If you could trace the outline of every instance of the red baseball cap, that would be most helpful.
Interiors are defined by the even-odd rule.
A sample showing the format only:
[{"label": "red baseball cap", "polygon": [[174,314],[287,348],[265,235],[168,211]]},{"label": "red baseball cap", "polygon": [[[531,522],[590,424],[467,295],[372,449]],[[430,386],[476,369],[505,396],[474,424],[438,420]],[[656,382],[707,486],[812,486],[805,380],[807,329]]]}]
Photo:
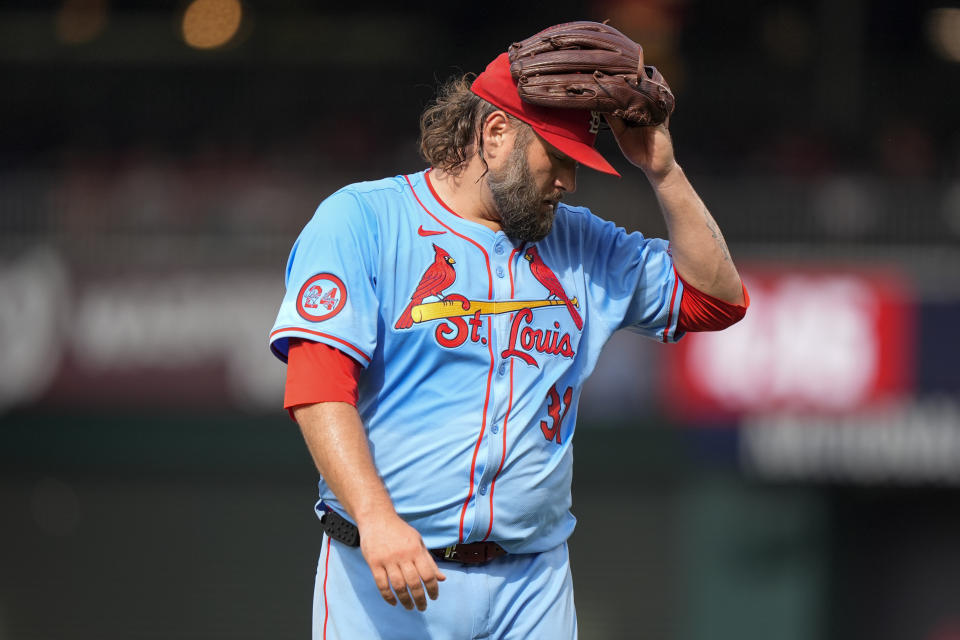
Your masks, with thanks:
[{"label": "red baseball cap", "polygon": [[506,51],[492,61],[471,85],[471,92],[530,125],[539,135],[559,150],[585,166],[609,174],[621,176],[594,147],[600,115],[588,110],[572,109],[555,109],[529,104],[522,101],[519,95],[516,82],[512,78],[508,56]]}]

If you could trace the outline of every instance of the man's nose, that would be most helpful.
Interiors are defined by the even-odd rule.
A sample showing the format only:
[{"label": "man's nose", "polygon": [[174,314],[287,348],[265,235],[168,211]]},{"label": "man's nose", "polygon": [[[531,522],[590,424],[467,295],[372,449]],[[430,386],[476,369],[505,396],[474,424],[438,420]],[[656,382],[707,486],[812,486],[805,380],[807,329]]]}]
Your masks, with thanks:
[{"label": "man's nose", "polygon": [[570,163],[570,165],[559,168],[555,179],[554,186],[568,193],[573,193],[576,189],[576,179],[577,167],[575,163]]}]

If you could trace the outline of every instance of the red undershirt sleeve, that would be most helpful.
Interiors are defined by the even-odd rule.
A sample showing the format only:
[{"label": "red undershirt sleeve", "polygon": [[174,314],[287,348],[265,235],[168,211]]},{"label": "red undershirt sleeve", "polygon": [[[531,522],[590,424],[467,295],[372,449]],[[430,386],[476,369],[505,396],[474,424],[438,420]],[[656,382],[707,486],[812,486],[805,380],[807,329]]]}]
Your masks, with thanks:
[{"label": "red undershirt sleeve", "polygon": [[358,396],[358,382],[361,366],[358,362],[340,350],[323,343],[294,338],[290,338],[289,345],[284,405],[289,410],[296,406],[324,402],[345,402],[356,407]]},{"label": "red undershirt sleeve", "polygon": [[706,331],[718,331],[729,327],[743,318],[750,303],[748,292],[743,285],[744,305],[735,305],[713,297],[694,288],[677,274],[684,286],[681,299],[678,320],[678,330],[691,332]]}]

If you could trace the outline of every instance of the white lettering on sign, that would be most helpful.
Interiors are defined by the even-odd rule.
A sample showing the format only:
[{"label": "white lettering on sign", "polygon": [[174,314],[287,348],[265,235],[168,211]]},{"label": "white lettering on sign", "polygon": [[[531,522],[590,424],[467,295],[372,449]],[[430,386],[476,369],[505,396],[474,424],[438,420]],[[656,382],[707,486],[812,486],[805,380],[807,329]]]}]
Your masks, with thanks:
[{"label": "white lettering on sign", "polygon": [[70,301],[65,266],[52,250],[40,249],[21,257],[17,261],[0,265],[0,382],[0,410],[34,400],[47,390],[60,365],[61,343],[60,328],[69,321],[65,313]]},{"label": "white lettering on sign", "polygon": [[929,397],[903,405],[886,406],[874,411],[843,416],[779,415],[759,414],[744,421],[740,443],[742,464],[746,470],[757,476],[771,479],[848,481],[868,484],[879,483],[924,482],[954,485],[960,484],[960,404],[952,397]]},{"label": "white lettering on sign", "polygon": [[877,300],[870,287],[854,275],[792,275],[781,278],[773,285],[746,284],[751,295],[751,307],[743,321],[722,333],[697,336],[686,352],[686,367],[697,385],[722,405],[737,411],[777,408],[798,408],[833,411],[854,408],[866,398],[877,375],[879,346],[876,325]]},{"label": "white lettering on sign", "polygon": [[282,396],[284,369],[266,347],[266,335],[274,319],[281,295],[274,278],[259,272],[237,273],[205,276],[191,274],[159,277],[137,276],[89,285],[76,302],[72,324],[71,347],[81,366],[90,371],[118,370],[148,367],[174,370],[194,364],[212,361],[224,361],[227,367],[228,381],[236,403],[252,407],[270,407]]}]

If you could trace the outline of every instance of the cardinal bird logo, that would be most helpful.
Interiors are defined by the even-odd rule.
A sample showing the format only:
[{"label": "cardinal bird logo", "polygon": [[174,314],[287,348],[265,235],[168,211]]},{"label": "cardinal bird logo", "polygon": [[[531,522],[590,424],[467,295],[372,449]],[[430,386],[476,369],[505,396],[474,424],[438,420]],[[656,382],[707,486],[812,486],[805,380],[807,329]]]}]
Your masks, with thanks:
[{"label": "cardinal bird logo", "polygon": [[433,263],[425,270],[417,287],[413,293],[409,304],[403,312],[395,325],[395,329],[409,329],[413,324],[412,309],[423,302],[427,298],[433,296],[440,298],[443,291],[450,287],[456,279],[456,273],[453,267],[455,261],[446,250],[433,243],[435,254]]},{"label": "cardinal bird logo", "polygon": [[535,246],[530,246],[523,256],[530,264],[530,268],[533,275],[548,291],[550,295],[564,302],[578,330],[583,328],[583,320],[570,299],[566,294],[559,280],[549,267],[544,263]]}]

